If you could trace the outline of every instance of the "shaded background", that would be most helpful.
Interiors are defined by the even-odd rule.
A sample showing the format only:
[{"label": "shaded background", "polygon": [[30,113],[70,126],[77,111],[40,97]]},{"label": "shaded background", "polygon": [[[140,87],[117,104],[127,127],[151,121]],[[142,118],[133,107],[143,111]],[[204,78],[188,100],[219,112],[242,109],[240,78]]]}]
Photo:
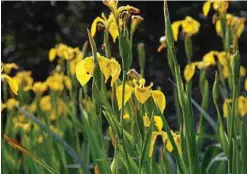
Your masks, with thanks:
[{"label": "shaded background", "polygon": [[[1,25],[2,33],[1,44],[2,42],[1,56],[3,62],[15,62],[21,66],[21,69],[32,70],[34,79],[37,80],[45,80],[54,66],[48,60],[48,52],[50,48],[61,42],[73,47],[80,46],[88,39],[86,29],[90,27],[92,22],[96,17],[101,15],[101,12],[109,13],[109,9],[100,2],[54,2],[2,2],[2,21]],[[136,7],[141,10],[141,14],[144,18],[144,22],[139,27],[134,37],[133,60],[134,60],[133,67],[139,69],[136,46],[137,43],[141,42],[145,43],[146,61],[145,77],[149,82],[153,81],[156,85],[160,86],[167,96],[168,105],[166,113],[174,114],[174,109],[172,93],[172,84],[166,80],[171,76],[166,59],[166,51],[158,53],[159,39],[164,33],[163,2],[159,1],[156,2],[150,1],[148,2],[119,2],[120,6],[128,4]],[[175,2],[168,2],[171,19],[171,21],[180,20],[185,18],[185,16],[191,16],[201,23],[200,32],[192,38],[193,42],[193,60],[200,60],[204,54],[211,50],[215,50],[222,51],[221,39],[216,33],[212,20],[213,10],[211,10],[207,18],[203,17],[202,12],[202,8],[203,2]],[[247,2],[232,2],[228,11],[238,16],[247,17]],[[246,28],[239,41],[239,46],[242,59],[242,63],[246,68],[247,58],[247,34]],[[182,70],[186,62],[184,47],[184,43],[181,38],[176,44],[177,48],[177,54]],[[98,49],[102,43],[102,34],[98,33],[96,38]],[[199,91],[196,86],[198,86],[196,79],[194,87],[193,94],[196,98]],[[208,73],[209,79],[213,79],[213,71]],[[119,58],[117,51],[115,56]]]}]

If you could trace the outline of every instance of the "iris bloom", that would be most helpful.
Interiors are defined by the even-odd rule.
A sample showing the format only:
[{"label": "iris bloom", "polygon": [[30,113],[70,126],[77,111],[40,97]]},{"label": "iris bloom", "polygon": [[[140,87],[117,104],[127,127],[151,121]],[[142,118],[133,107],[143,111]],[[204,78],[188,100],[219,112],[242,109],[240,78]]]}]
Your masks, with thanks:
[{"label": "iris bloom", "polygon": [[32,87],[33,92],[39,95],[42,95],[48,88],[47,83],[43,82],[35,82],[33,85],[33,89]]},{"label": "iris bloom", "polygon": [[[247,114],[247,97],[245,97],[242,95],[238,97],[237,102],[238,111],[240,116],[243,117]],[[223,114],[224,118],[227,118],[228,114],[228,109],[227,105],[233,102],[232,101],[231,99],[225,99],[223,106]]]},{"label": "iris bloom", "polygon": [[[141,78],[138,80],[134,79],[133,81],[134,87],[132,87],[127,84],[126,83],[125,87],[124,106],[130,98],[133,91],[134,92],[137,100],[137,101],[143,104],[148,100],[148,98],[152,96],[154,102],[161,111],[162,112],[164,111],[166,104],[166,100],[165,96],[161,91],[157,90],[152,90],[153,83],[152,82],[149,86],[145,86],[146,81],[142,78]],[[121,85],[117,87],[116,93],[117,101],[119,109],[121,109],[122,105],[122,91],[123,86]]]},{"label": "iris bloom", "polygon": [[[171,143],[166,132],[162,131],[163,126],[163,122],[160,116],[155,115],[154,118],[154,123],[156,127],[157,131],[153,131],[151,137],[151,141],[149,151],[149,157],[151,157],[153,153],[155,143],[157,136],[161,136],[162,138],[163,143],[166,148],[169,152],[172,152],[173,150],[172,144]],[[180,135],[175,133],[172,130],[171,132],[173,137],[176,145],[178,149],[179,153],[180,155],[181,153],[181,144]],[[148,128],[151,122],[147,116],[145,116],[143,117],[144,121],[144,126]]]},{"label": "iris bloom", "polygon": [[9,111],[13,111],[15,106],[19,106],[19,102],[15,99],[13,98],[9,98],[6,103],[2,103],[1,106],[1,110],[4,110],[6,107]]},{"label": "iris bloom", "polygon": [[[102,17],[96,17],[92,24],[91,29],[91,33],[94,38],[95,35],[98,27],[99,30],[100,26],[102,29],[102,27],[108,31],[112,37],[113,39],[114,44],[116,40],[116,39],[118,36],[119,35],[118,30],[118,26],[114,17],[112,13],[111,12],[107,20],[107,18],[106,18],[104,14],[102,14]],[[122,21],[120,19],[120,25],[122,25]]]},{"label": "iris bloom", "polygon": [[200,24],[200,23],[191,17],[189,16],[185,16],[187,17],[183,20],[181,20],[173,22],[171,26],[172,28],[174,39],[176,42],[178,38],[179,29],[181,25],[183,30],[183,31],[186,35],[190,37],[195,34],[199,32]]},{"label": "iris bloom", "polygon": [[5,74],[9,74],[13,69],[17,70],[19,67],[17,64],[13,63],[1,63],[2,65],[2,70]]},{"label": "iris bloom", "polygon": [[[194,75],[196,67],[201,70],[202,69],[204,69],[210,66],[215,66],[216,64],[216,60],[218,60],[218,61],[223,68],[222,67],[223,72],[223,76],[226,78],[228,78],[228,65],[227,67],[228,61],[228,57],[226,52],[211,51],[204,55],[202,61],[197,62],[193,62],[189,64],[187,64],[184,70],[184,77],[186,81],[187,82],[191,80]],[[245,76],[246,72],[245,68],[242,65],[240,68],[240,76],[243,77]],[[232,58],[231,54],[230,56],[230,60]]]},{"label": "iris bloom", "polygon": [[55,46],[56,47],[50,49],[49,54],[49,58],[50,62],[53,62],[56,57],[58,57],[66,60],[70,60],[75,59],[82,58],[82,52],[78,49],[80,48],[73,48],[66,45],[62,43],[59,44]]},{"label": "iris bloom", "polygon": [[[111,87],[115,83],[118,78],[120,74],[121,70],[120,64],[113,58],[109,59],[102,56],[98,53],[97,56],[101,72],[103,73],[105,80],[105,84],[111,76]],[[92,56],[88,57],[86,57],[86,58],[78,62],[78,63],[76,66],[76,76],[81,85],[83,86],[88,83],[92,76],[93,78],[94,64],[94,60]]]},{"label": "iris bloom", "polygon": [[13,78],[19,85],[22,89],[23,88],[24,91],[28,91],[32,89],[33,82],[32,73],[31,71],[21,71],[17,73]]},{"label": "iris bloom", "polygon": [[54,73],[46,79],[46,82],[48,86],[51,90],[60,92],[63,91],[64,87],[64,76],[61,74],[57,72]]},{"label": "iris bloom", "polygon": [[[244,31],[245,23],[246,19],[242,17],[238,17],[230,14],[227,14],[226,17],[226,24],[230,29],[232,33],[234,33],[236,38],[239,38],[243,32]],[[222,31],[221,24],[221,20],[217,20],[215,26],[217,34],[222,37]]]},{"label": "iris bloom", "polygon": [[[223,66],[222,72],[223,70],[223,76],[225,79],[229,77],[229,71],[228,66]],[[246,70],[241,64],[240,69],[240,77],[244,77],[246,74]]]},{"label": "iris bloom", "polygon": [[203,12],[204,16],[207,16],[208,14],[212,4],[213,4],[213,6],[214,10],[215,10],[221,14],[226,13],[227,10],[229,6],[229,2],[225,1],[209,0],[210,1],[206,1],[203,5]]}]

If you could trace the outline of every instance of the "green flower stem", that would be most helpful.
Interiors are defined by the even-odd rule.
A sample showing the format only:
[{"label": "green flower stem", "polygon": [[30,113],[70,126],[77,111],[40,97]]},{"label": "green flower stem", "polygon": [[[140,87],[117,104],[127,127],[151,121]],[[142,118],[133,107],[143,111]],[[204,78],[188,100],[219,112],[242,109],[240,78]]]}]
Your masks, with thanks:
[{"label": "green flower stem", "polygon": [[105,30],[104,33],[104,43],[105,55],[107,58],[111,58],[111,54],[109,40],[109,34],[107,30]]},{"label": "green flower stem", "polygon": [[185,37],[184,44],[186,55],[188,63],[191,63],[192,59],[192,41],[190,36],[186,35]]},{"label": "green flower stem", "polygon": [[[208,82],[206,78],[206,72],[204,69],[202,72],[201,70],[200,77],[200,82],[199,87],[200,85],[200,91],[202,98],[201,108],[205,110],[206,112],[208,108],[209,89],[209,87]],[[206,119],[204,118],[202,113],[201,112],[200,117],[199,126],[197,132],[197,134],[204,134],[205,132],[205,127]],[[200,149],[201,143],[202,145],[203,138],[197,137],[197,144]]]}]

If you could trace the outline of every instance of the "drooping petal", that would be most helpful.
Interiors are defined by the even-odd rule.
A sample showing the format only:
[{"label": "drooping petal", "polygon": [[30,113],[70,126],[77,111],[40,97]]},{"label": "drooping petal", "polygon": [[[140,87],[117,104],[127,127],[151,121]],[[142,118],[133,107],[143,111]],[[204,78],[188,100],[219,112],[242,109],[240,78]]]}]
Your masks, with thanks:
[{"label": "drooping petal", "polygon": [[93,57],[88,57],[78,62],[76,66],[76,77],[78,81],[79,81],[82,86],[84,86],[90,79],[93,75],[93,71],[94,67]]},{"label": "drooping petal", "polygon": [[181,20],[182,21],[177,21],[173,22],[171,26],[172,28],[174,40],[177,41],[178,38],[179,28],[182,24],[184,22]]},{"label": "drooping petal", "polygon": [[156,115],[154,117],[154,123],[156,127],[158,130],[159,131],[161,131],[163,127],[163,122],[161,117]]},{"label": "drooping petal", "polygon": [[[123,85],[120,85],[116,90],[116,95],[119,111],[122,107],[122,97]],[[134,89],[130,86],[126,84],[125,85],[124,100],[124,106],[130,98],[132,93]]]},{"label": "drooping petal", "polygon": [[91,26],[91,31],[92,37],[94,37],[96,33],[97,29],[97,24],[100,23],[104,24],[104,20],[100,17],[96,17],[93,22]]},{"label": "drooping petal", "polygon": [[105,78],[105,84],[109,78],[111,74],[111,66],[110,68],[111,64],[110,59],[103,57],[105,56],[98,55],[98,60],[101,72],[102,72]]},{"label": "drooping petal", "polygon": [[52,48],[51,50],[50,48],[49,55],[49,61],[52,62],[53,62],[56,56],[57,51],[56,48]]},{"label": "drooping petal", "polygon": [[8,85],[9,83],[10,88],[15,95],[17,95],[19,87],[18,88],[18,84],[16,80],[5,74],[3,74],[2,77],[7,80]]},{"label": "drooping petal", "polygon": [[166,100],[165,96],[162,91],[156,90],[155,90],[150,93],[152,93],[152,97],[154,101],[155,104],[157,105],[161,112],[164,112],[166,105]]},{"label": "drooping petal", "polygon": [[209,52],[203,56],[203,62],[205,62],[208,66],[215,65],[216,65],[215,56],[219,55],[218,54],[218,52],[216,51],[211,51]]},{"label": "drooping petal", "polygon": [[215,25],[216,31],[219,36],[222,36],[221,21],[219,20],[217,20]]},{"label": "drooping petal", "polygon": [[193,75],[194,77],[195,69],[195,64],[193,63],[189,63],[191,64],[187,64],[184,71],[184,77],[187,83],[188,82],[192,79]]},{"label": "drooping petal", "polygon": [[170,141],[166,132],[162,131],[161,133],[162,139],[164,145],[168,151],[168,152],[172,152],[173,151],[173,147]]},{"label": "drooping petal", "polygon": [[144,104],[150,96],[151,94],[151,90],[146,88],[141,88],[135,87],[135,95],[138,101],[142,104]]},{"label": "drooping petal", "polygon": [[160,136],[160,133],[156,131],[155,131],[153,132],[152,133],[151,138],[150,149],[149,147],[149,152],[148,156],[151,157],[153,153],[155,142],[156,139],[159,134]]},{"label": "drooping petal", "polygon": [[204,16],[207,16],[211,6],[211,3],[213,2],[207,1],[203,4],[203,12]]},{"label": "drooping petal", "polygon": [[108,30],[113,39],[114,44],[116,42],[116,38],[117,38],[119,34],[118,31],[118,27],[116,22],[115,19],[109,24],[108,29]]},{"label": "drooping petal", "polygon": [[114,83],[115,83],[119,76],[121,71],[121,67],[119,63],[115,59],[111,59],[111,77],[112,77],[111,81],[111,85],[112,87]]}]

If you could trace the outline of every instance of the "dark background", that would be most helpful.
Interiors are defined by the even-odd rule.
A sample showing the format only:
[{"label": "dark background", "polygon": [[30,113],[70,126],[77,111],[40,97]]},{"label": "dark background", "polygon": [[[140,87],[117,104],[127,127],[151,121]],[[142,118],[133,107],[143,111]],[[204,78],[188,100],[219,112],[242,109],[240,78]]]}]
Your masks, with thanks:
[{"label": "dark background", "polygon": [[[15,62],[21,66],[21,69],[32,70],[34,79],[37,80],[45,80],[54,66],[55,65],[48,62],[48,51],[58,43],[64,43],[73,47],[80,46],[88,39],[86,29],[91,27],[93,20],[103,12],[109,15],[109,9],[101,2],[40,2],[2,2],[1,45],[2,43],[1,56],[3,62]],[[134,68],[139,69],[136,46],[136,44],[141,42],[145,43],[146,59],[145,77],[148,82],[153,81],[156,85],[161,86],[167,97],[168,104],[167,113],[174,113],[172,91],[173,85],[166,79],[171,76],[166,59],[166,50],[160,53],[156,52],[159,45],[159,39],[164,33],[164,26],[163,5],[163,1],[135,2],[127,2],[119,2],[119,6],[128,4],[139,8],[144,21],[138,29],[134,37],[133,54]],[[171,21],[181,20],[190,15],[201,23],[200,32],[196,35],[192,37],[193,43],[193,60],[200,60],[204,54],[211,50],[215,50],[222,51],[221,39],[216,33],[212,20],[213,10],[211,10],[207,18],[203,17],[202,12],[202,8],[203,2],[190,2],[168,1]],[[228,12],[238,16],[247,17],[247,2],[231,2]],[[242,60],[242,64],[246,67],[247,59],[247,51],[246,47],[247,41],[247,27],[239,40],[239,46]],[[181,65],[182,71],[186,61],[184,47],[184,43],[181,38],[176,44],[177,48],[177,56]],[[102,43],[102,34],[98,33],[96,38],[98,49]],[[198,94],[198,83],[196,79],[194,84],[193,94]],[[213,79],[213,72],[208,74],[209,79]],[[119,58],[117,51],[114,55]]]}]

